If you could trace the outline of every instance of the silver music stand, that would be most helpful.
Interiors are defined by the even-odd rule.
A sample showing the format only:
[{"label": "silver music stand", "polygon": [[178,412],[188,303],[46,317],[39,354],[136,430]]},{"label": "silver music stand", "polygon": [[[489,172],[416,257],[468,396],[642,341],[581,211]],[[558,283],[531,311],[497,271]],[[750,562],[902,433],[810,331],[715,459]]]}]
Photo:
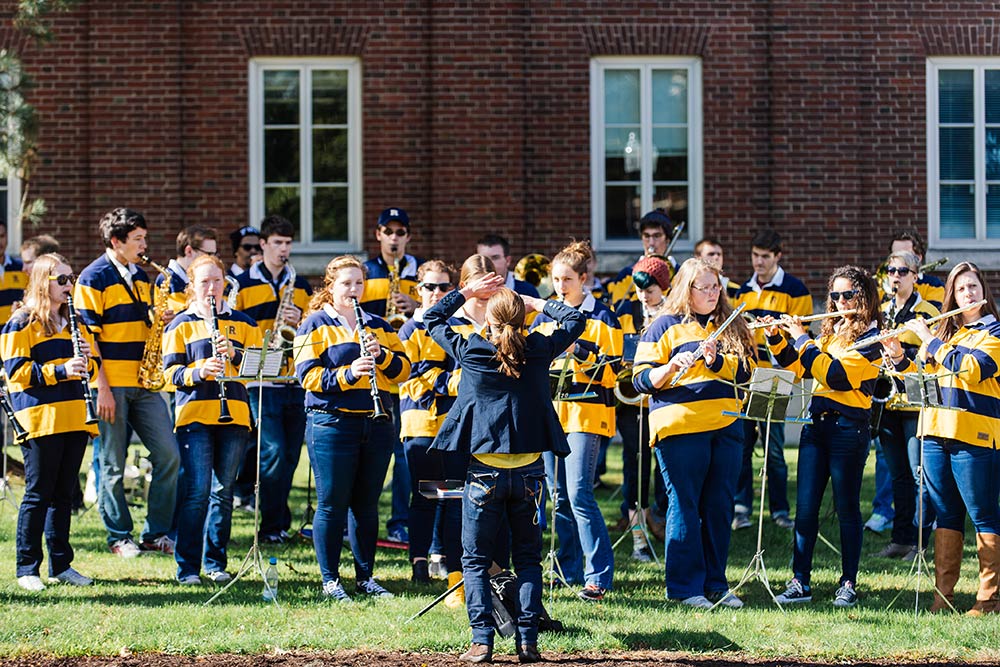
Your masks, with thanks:
[{"label": "silver music stand", "polygon": [[[761,488],[756,545],[756,551],[738,583],[731,591],[734,596],[749,580],[756,579],[761,583],[779,609],[785,611],[778,601],[770,585],[763,557],[764,550],[762,544],[765,504],[767,489],[767,453],[769,449],[770,427],[773,423],[811,423],[810,419],[787,417],[787,411],[796,378],[794,372],[775,368],[755,368],[748,387],[748,399],[743,412],[737,413],[723,411],[724,415],[735,416],[740,419],[761,422],[765,432],[764,443],[765,456],[761,471]],[[725,596],[713,605],[712,609],[718,608]]]}]

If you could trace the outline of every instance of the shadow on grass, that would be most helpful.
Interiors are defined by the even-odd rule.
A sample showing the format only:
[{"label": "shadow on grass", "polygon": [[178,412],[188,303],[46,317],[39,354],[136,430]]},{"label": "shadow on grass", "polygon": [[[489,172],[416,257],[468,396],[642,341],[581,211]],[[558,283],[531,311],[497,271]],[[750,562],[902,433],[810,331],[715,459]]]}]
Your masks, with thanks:
[{"label": "shadow on grass", "polygon": [[629,633],[621,637],[622,643],[630,650],[659,650],[699,652],[704,651],[741,651],[741,647],[726,636],[714,631],[673,631],[664,629],[663,631]]}]

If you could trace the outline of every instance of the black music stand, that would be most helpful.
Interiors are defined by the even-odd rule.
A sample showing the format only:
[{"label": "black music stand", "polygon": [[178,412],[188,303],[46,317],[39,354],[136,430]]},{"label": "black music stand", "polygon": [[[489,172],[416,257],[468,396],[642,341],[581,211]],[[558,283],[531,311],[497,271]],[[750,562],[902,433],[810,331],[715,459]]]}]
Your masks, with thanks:
[{"label": "black music stand", "polygon": [[[643,470],[643,453],[644,415],[644,411],[648,406],[649,397],[641,394],[638,406],[638,447],[636,464],[637,468],[636,489],[636,504],[635,515],[630,521],[627,530],[612,544],[612,552],[633,531],[637,529],[643,534],[648,548],[653,557],[655,563],[660,564],[648,527],[648,522],[642,500],[642,484],[649,485],[650,469]],[[655,457],[651,455],[650,459],[651,464]],[[647,488],[647,493],[651,490]]]},{"label": "black music stand", "polygon": [[[261,348],[249,348],[245,350],[238,376],[222,378],[227,381],[259,382],[258,403],[258,415],[262,415],[262,400],[264,388],[263,382],[288,378],[279,375],[284,359],[283,351],[269,349],[273,332],[269,330],[265,333]],[[230,581],[205,602],[207,606],[223,594],[250,570],[256,570],[265,586],[269,587],[260,550],[258,534],[260,518],[260,457],[262,433],[258,423],[256,445],[257,452],[256,463],[256,472],[254,486],[254,505],[253,538],[252,543],[237,572]],[[278,606],[276,590],[271,600]]]},{"label": "black music stand", "polygon": [[[462,500],[464,491],[464,482],[460,480],[418,480],[418,491],[423,497],[433,500]],[[449,595],[464,584],[464,578],[462,578],[437,597],[406,621],[406,624],[422,616],[442,601]]]},{"label": "black music stand", "polygon": [[[774,368],[756,368],[748,386],[748,399],[743,412],[735,413],[724,411],[724,415],[734,415],[741,419],[759,422],[765,430],[764,443],[765,456],[761,471],[761,488],[756,545],[756,551],[738,583],[730,592],[735,596],[744,585],[752,579],[760,581],[778,608],[784,611],[782,605],[778,602],[769,582],[763,555],[764,551],[762,541],[767,483],[767,454],[769,450],[770,426],[774,423],[812,423],[809,419],[792,418],[786,416],[796,377],[792,371]],[[713,605],[713,610],[722,604],[724,597]]]}]

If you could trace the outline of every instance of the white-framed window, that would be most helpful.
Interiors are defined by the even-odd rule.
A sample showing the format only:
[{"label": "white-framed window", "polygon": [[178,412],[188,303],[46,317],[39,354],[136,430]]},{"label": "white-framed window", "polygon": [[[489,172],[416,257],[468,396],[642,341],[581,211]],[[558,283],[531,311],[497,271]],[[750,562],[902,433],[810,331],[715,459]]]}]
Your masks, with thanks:
[{"label": "white-framed window", "polygon": [[941,250],[967,248],[1000,248],[1000,58],[936,57],[927,60],[927,133],[929,242],[932,247]]},{"label": "white-framed window", "polygon": [[250,224],[257,225],[265,215],[280,214],[296,226],[296,242],[299,249],[321,252],[346,252],[358,250],[362,244],[361,62],[358,58],[260,58],[251,60],[249,66],[249,102]]},{"label": "white-framed window", "polygon": [[629,251],[642,250],[636,225],[643,214],[655,208],[663,207],[675,222],[683,221],[688,224],[676,248],[690,250],[703,231],[702,196],[702,104],[701,59],[692,57],[609,57],[593,57],[590,70],[591,166],[592,237],[596,250]]},{"label": "white-framed window", "polygon": [[20,257],[19,251],[23,236],[19,211],[21,188],[20,178],[10,177],[0,174],[0,212],[7,227],[7,245],[6,252],[13,257]]}]

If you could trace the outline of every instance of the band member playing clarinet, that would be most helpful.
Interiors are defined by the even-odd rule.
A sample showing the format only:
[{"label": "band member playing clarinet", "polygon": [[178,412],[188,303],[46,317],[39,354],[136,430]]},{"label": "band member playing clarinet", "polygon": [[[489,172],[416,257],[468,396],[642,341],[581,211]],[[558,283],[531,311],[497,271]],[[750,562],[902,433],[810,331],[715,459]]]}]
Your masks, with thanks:
[{"label": "band member playing clarinet", "polygon": [[225,267],[216,256],[203,255],[194,259],[187,270],[188,306],[166,328],[163,343],[165,372],[176,387],[175,433],[179,444],[183,472],[179,494],[175,558],[178,566],[177,579],[183,586],[200,584],[199,573],[203,563],[206,575],[212,582],[223,583],[232,578],[226,571],[233,503],[233,483],[248,442],[251,425],[247,388],[240,382],[222,382],[217,378],[236,375],[245,348],[260,346],[262,336],[255,322],[244,314],[231,309],[223,298]]},{"label": "band member playing clarinet", "polygon": [[340,555],[348,509],[356,520],[349,523],[349,539],[354,557],[356,593],[376,597],[393,597],[373,576],[378,524],[378,501],[395,440],[395,427],[387,417],[389,383],[400,383],[409,376],[411,365],[393,328],[383,319],[363,312],[357,305],[364,295],[365,277],[362,264],[350,255],[333,259],[326,267],[323,288],[317,291],[309,306],[309,314],[296,335],[296,373],[306,393],[307,430],[306,440],[316,484],[317,506],[313,522],[313,540],[323,582],[322,595],[340,601],[350,599],[340,579]]},{"label": "band member playing clarinet", "polygon": [[93,581],[71,567],[74,553],[69,541],[71,506],[74,492],[78,489],[78,475],[89,437],[97,434],[96,420],[88,424],[84,398],[87,388],[83,378],[97,372],[97,358],[91,356],[93,337],[84,329],[72,330],[67,301],[73,288],[74,277],[65,259],[58,254],[45,254],[34,262],[25,294],[24,305],[13,314],[0,335],[0,351],[15,417],[28,434],[28,439],[21,444],[25,470],[25,492],[19,509],[16,538],[16,570],[18,585],[30,591],[40,591],[46,588],[39,576],[42,559],[42,538],[44,534],[49,556],[49,576],[59,581],[78,586],[90,585]]},{"label": "band member playing clarinet", "polygon": [[[826,312],[843,315],[824,319],[820,337],[814,341],[798,318],[787,318],[766,329],[767,343],[778,365],[795,371],[798,377],[815,379],[809,411],[812,422],[804,427],[800,439],[797,478],[798,486],[792,578],[785,591],[776,598],[780,604],[806,603],[812,601],[811,578],[813,552],[817,538],[820,506],[828,481],[832,483],[835,504],[840,526],[842,558],[842,571],[833,604],[839,607],[853,607],[857,602],[856,584],[862,544],[863,527],[860,506],[860,492],[869,446],[871,400],[881,357],[878,344],[850,350],[855,341],[877,335],[881,318],[875,282],[866,271],[855,266],[844,266],[835,270],[829,279]],[[791,337],[790,342],[782,334],[782,329]]]},{"label": "band member playing clarinet", "polygon": [[649,412],[650,442],[654,447],[668,492],[665,547],[667,597],[695,608],[710,608],[716,601],[732,609],[744,606],[741,600],[729,591],[726,572],[735,491],[741,460],[743,427],[734,417],[723,415],[722,411],[737,412],[742,398],[732,382],[747,382],[757,361],[753,337],[742,317],[731,318],[732,308],[723,294],[718,266],[693,257],[681,264],[661,315],[642,335],[636,354],[632,380],[637,391],[651,394]]},{"label": "band member playing clarinet", "polygon": [[[919,337],[922,344],[916,358],[927,365],[927,370],[940,376],[942,408],[928,407],[921,419],[919,434],[924,437],[924,463],[928,492],[937,516],[935,535],[935,585],[944,598],[937,594],[931,611],[943,611],[952,600],[961,565],[966,511],[975,528],[980,582],[975,604],[967,614],[1000,613],[1000,453],[997,435],[1000,431],[1000,382],[997,377],[1000,366],[1000,324],[996,305],[988,285],[978,267],[969,261],[954,266],[946,281],[943,309],[948,316],[932,332],[921,318],[910,320],[904,326]],[[915,364],[895,346],[887,348],[898,371],[916,371]]]}]

